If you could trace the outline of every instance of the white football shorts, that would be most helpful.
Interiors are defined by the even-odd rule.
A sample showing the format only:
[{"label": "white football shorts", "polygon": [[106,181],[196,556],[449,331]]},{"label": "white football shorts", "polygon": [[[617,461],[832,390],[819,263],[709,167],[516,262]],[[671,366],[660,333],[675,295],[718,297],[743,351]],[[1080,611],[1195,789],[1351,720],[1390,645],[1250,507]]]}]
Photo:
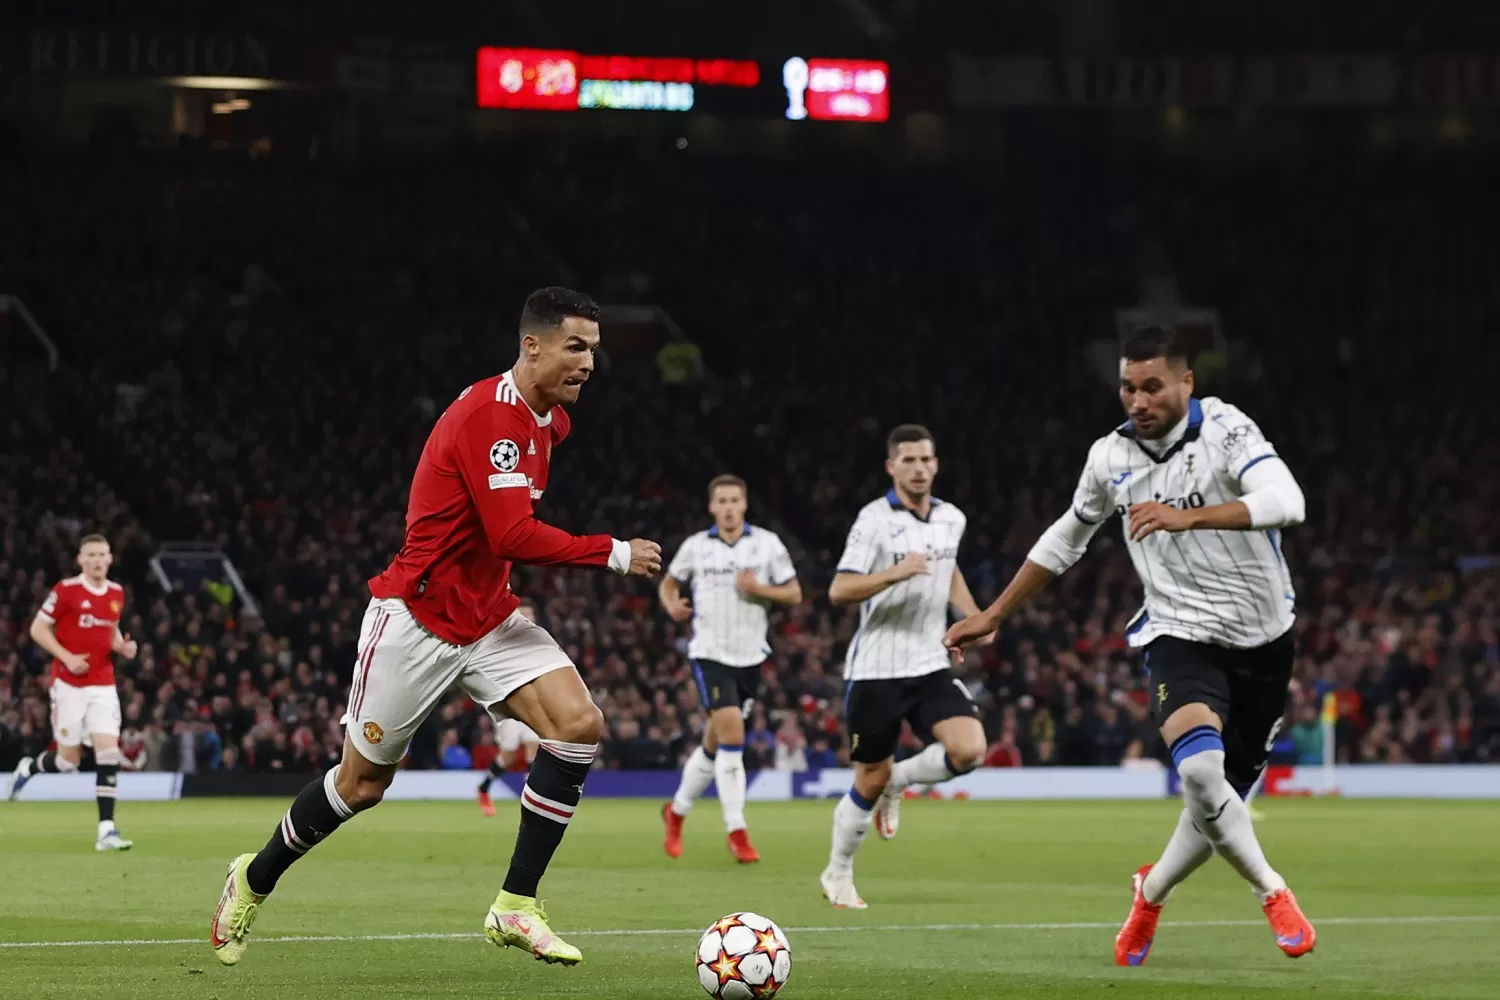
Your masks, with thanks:
[{"label": "white football shorts", "polygon": [[51,711],[53,735],[57,743],[64,746],[78,746],[96,734],[118,737],[121,730],[121,707],[117,688],[112,685],[77,686],[68,684],[60,679],[54,679],[51,690]]},{"label": "white football shorts", "polygon": [[402,760],[418,728],[456,682],[499,723],[505,719],[502,702],[522,686],[551,671],[574,666],[571,660],[545,629],[515,612],[495,629],[469,646],[458,646],[442,640],[420,625],[400,598],[372,599],[363,620],[347,712],[341,720],[360,754],[376,764],[397,764]]}]

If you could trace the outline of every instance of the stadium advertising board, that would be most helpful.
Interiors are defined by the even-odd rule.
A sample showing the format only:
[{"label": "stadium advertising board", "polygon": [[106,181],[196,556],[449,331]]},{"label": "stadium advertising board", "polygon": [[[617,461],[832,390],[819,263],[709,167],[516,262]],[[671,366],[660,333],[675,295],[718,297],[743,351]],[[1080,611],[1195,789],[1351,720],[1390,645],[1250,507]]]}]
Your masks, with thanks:
[{"label": "stadium advertising board", "polygon": [[[1500,765],[1342,765],[1336,768],[1331,786],[1322,767],[1272,767],[1261,794],[1271,797],[1333,795],[1349,798],[1500,800]],[[982,768],[936,787],[939,797],[981,800],[1132,800],[1174,798],[1179,794],[1175,771],[1166,769],[1086,767]],[[164,801],[178,798],[231,795],[294,796],[307,782],[307,774],[278,773],[261,775],[221,772],[182,775],[174,772],[125,772],[119,776],[119,798],[128,801]],[[748,801],[781,801],[835,798],[848,792],[853,772],[844,768],[803,772],[760,771],[749,776]],[[479,780],[489,772],[465,770],[441,771],[399,771],[385,798],[392,800],[472,800]],[[586,795],[593,798],[668,799],[676,790],[680,775],[674,771],[600,771],[589,776]],[[93,801],[96,779],[92,772],[37,775],[21,795],[23,801]],[[527,775],[514,771],[493,784],[490,795],[497,800],[517,798]],[[0,775],[0,800],[8,793],[9,775]]]},{"label": "stadium advertising board", "polygon": [[567,50],[483,46],[476,56],[476,101],[481,108],[568,112],[598,110],[732,113],[774,115],[796,120],[884,122],[889,119],[889,66],[881,61],[793,57],[777,62],[735,59],[582,54]]}]

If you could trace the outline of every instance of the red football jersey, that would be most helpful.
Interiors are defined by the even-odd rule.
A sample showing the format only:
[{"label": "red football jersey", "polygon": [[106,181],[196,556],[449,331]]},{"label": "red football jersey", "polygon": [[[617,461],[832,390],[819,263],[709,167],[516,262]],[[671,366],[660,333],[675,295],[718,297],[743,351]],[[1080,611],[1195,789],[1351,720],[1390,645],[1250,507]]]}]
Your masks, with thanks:
[{"label": "red football jersey", "polygon": [[469,386],[440,417],[429,434],[410,487],[404,544],[388,569],[368,582],[372,597],[402,599],[421,624],[441,639],[459,645],[470,645],[505,621],[519,605],[509,581],[512,562],[552,565],[606,566],[614,547],[610,535],[576,536],[536,520],[533,506],[547,488],[551,451],[569,433],[569,417],[560,406],[543,417],[530,410],[509,372]]},{"label": "red football jersey", "polygon": [[88,669],[84,675],[75,675],[54,658],[51,676],[73,686],[114,686],[113,639],[120,622],[125,600],[123,587],[108,580],[102,590],[92,588],[81,575],[63,580],[53,587],[39,613],[40,617],[54,625],[55,635],[62,646],[71,653],[88,656]]}]

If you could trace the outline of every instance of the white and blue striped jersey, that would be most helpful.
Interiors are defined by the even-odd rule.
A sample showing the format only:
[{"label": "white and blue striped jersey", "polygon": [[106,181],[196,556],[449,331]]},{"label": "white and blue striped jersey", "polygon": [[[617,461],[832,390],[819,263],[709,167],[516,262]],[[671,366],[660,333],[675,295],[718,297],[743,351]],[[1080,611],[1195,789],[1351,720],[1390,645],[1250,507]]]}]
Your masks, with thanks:
[{"label": "white and blue striped jersey", "polygon": [[1073,516],[1094,530],[1111,516],[1121,517],[1127,549],[1144,588],[1144,605],[1127,630],[1130,645],[1140,647],[1163,635],[1235,648],[1254,648],[1278,638],[1293,625],[1295,596],[1291,575],[1282,554],[1278,530],[1195,530],[1172,533],[1158,530],[1140,542],[1129,539],[1127,509],[1135,503],[1157,501],[1181,508],[1212,506],[1233,502],[1243,496],[1242,478],[1251,467],[1278,456],[1273,445],[1240,409],[1215,397],[1191,400],[1188,415],[1164,440],[1139,441],[1128,423],[1093,443],[1074,497]]},{"label": "white and blue striped jersey", "polygon": [[691,659],[709,660],[731,666],[753,666],[762,663],[772,651],[768,639],[769,616],[767,603],[744,595],[735,586],[735,578],[744,568],[753,571],[760,582],[778,586],[791,582],[797,576],[786,547],[774,531],[746,524],[740,537],[732,545],[722,538],[716,526],[686,538],[671,561],[667,572],[681,584],[690,584],[693,613],[693,634],[688,648]]},{"label": "white and blue striped jersey", "polygon": [[887,570],[910,553],[924,553],[929,561],[929,571],[896,583],[862,603],[859,624],[846,656],[845,677],[851,681],[918,677],[949,667],[950,657],[941,640],[948,625],[948,614],[959,548],[968,518],[954,505],[933,497],[926,520],[902,504],[894,491],[862,508],[848,535],[845,548],[836,568],[838,572],[866,574]]}]

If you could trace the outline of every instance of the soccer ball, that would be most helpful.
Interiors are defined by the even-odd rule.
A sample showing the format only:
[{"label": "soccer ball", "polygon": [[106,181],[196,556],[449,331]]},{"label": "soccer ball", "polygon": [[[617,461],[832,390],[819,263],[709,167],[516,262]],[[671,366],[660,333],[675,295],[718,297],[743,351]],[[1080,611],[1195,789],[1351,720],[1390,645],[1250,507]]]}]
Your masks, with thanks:
[{"label": "soccer ball", "polygon": [[788,980],[791,968],[791,952],[786,936],[773,921],[756,913],[738,912],[727,915],[711,925],[701,938],[696,952],[696,970],[700,983],[709,995],[719,1000],[763,1000],[774,996]]}]

